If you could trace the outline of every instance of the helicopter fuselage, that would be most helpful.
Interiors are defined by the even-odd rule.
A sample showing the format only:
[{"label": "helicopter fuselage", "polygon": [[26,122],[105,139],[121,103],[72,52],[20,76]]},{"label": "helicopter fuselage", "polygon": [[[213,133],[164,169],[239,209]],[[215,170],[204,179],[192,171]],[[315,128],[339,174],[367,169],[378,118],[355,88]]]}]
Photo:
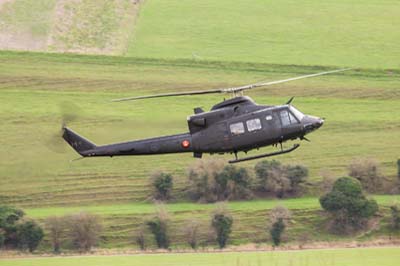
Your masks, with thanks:
[{"label": "helicopter fuselage", "polygon": [[195,108],[195,114],[187,118],[189,132],[175,135],[97,146],[71,130],[65,127],[63,137],[78,153],[85,157],[107,156],[145,155],[158,154],[192,152],[194,156],[200,158],[203,153],[237,153],[241,151],[245,152],[267,146],[281,143],[291,139],[303,139],[306,134],[318,128],[323,124],[323,120],[316,117],[304,115],[290,104],[275,106],[258,105],[250,97],[240,96],[222,102],[214,106],[209,112],[205,112],[200,108]]}]

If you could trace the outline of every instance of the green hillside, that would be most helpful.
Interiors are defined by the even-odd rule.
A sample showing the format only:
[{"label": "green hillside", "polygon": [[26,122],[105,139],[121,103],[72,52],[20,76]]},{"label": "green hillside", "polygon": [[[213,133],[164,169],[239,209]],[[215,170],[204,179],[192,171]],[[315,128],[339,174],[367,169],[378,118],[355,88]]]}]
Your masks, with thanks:
[{"label": "green hillside", "polygon": [[77,0],[72,2],[64,0],[7,0],[0,4],[0,49],[123,55],[137,57],[233,61],[304,65],[349,66],[371,68],[391,68],[398,69],[400,65],[398,61],[400,32],[398,31],[400,7],[396,1],[390,0],[356,0],[348,1],[284,0],[279,2],[259,0],[250,1],[242,0],[233,1],[191,0],[145,0]]},{"label": "green hillside", "polygon": [[[276,65],[200,63],[188,61],[165,61],[130,59],[107,57],[73,56],[18,53],[0,53],[0,83],[1,97],[0,114],[2,121],[1,133],[2,138],[0,194],[2,202],[22,206],[63,205],[77,205],[104,202],[125,202],[133,200],[145,200],[149,195],[148,178],[154,170],[162,169],[174,174],[178,198],[186,184],[186,170],[196,160],[189,154],[167,155],[147,157],[93,158],[72,162],[78,155],[59,140],[62,153],[54,153],[53,142],[61,123],[60,103],[73,102],[80,109],[78,119],[69,125],[73,128],[98,144],[163,135],[187,132],[186,116],[191,114],[194,107],[199,105],[209,109],[213,104],[221,100],[221,96],[168,98],[155,101],[151,100],[132,103],[110,103],[110,99],[131,95],[147,94],[163,90],[184,89],[200,89],[248,83],[254,80],[281,78],[320,71],[317,67],[288,67]],[[395,175],[398,150],[400,124],[398,99],[394,87],[398,86],[391,75],[381,71],[359,70],[335,75],[290,83],[250,94],[260,103],[279,104],[285,102],[289,96],[296,95],[295,105],[306,113],[324,116],[327,122],[322,129],[310,135],[311,143],[304,142],[299,151],[278,158],[284,162],[304,164],[310,168],[310,181],[314,182],[320,179],[321,171],[329,171],[338,176],[346,174],[349,162],[355,157],[374,157],[381,163],[384,174],[390,178]],[[242,164],[250,169],[254,166],[254,161]],[[206,158],[232,158],[215,155]]]},{"label": "green hillside", "polygon": [[[310,142],[303,141],[298,151],[275,158],[284,164],[304,164],[310,172],[305,198],[278,201],[270,199],[228,203],[235,220],[231,244],[266,243],[268,238],[265,228],[269,210],[280,203],[293,210],[293,223],[289,228],[287,240],[294,243],[304,234],[317,241],[355,240],[361,241],[388,236],[389,212],[388,205],[400,200],[398,195],[374,195],[381,207],[372,230],[350,237],[339,237],[328,233],[323,226],[327,218],[322,214],[316,197],[320,194],[322,176],[347,176],[349,163],[356,158],[375,158],[386,181],[396,180],[400,138],[400,90],[399,39],[400,5],[395,1],[359,0],[345,1],[253,1],[135,0],[75,0],[9,0],[0,2],[0,49],[42,51],[34,52],[0,51],[0,205],[12,205],[22,208],[32,217],[42,223],[46,217],[87,210],[101,216],[105,226],[101,247],[134,247],[134,234],[155,209],[150,200],[149,176],[156,170],[170,172],[174,178],[173,203],[167,206],[172,216],[173,247],[183,247],[184,243],[182,227],[190,218],[198,218],[202,225],[201,240],[204,245],[211,244],[208,233],[210,213],[215,206],[186,202],[187,169],[197,160],[190,154],[184,154],[138,157],[77,159],[78,155],[62,141],[59,135],[63,112],[74,114],[76,119],[68,123],[70,127],[97,144],[101,144],[187,132],[187,116],[193,114],[193,108],[201,105],[206,111],[229,95],[181,97],[112,104],[111,99],[164,92],[212,89],[276,80],[345,67],[355,67],[350,71],[277,85],[246,93],[260,104],[282,104],[295,95],[293,104],[304,113],[324,117],[325,125],[309,136]],[[205,159],[231,159],[232,155],[205,155]],[[240,164],[252,173],[256,160]],[[251,151],[251,155],[276,149],[270,147],[257,151]],[[40,249],[48,247],[47,238]]]},{"label": "green hillside", "polygon": [[400,68],[399,60],[400,48],[398,44],[400,32],[397,28],[400,22],[400,6],[397,1],[389,0],[380,1],[376,0],[336,0],[322,1],[310,0],[298,1],[292,0],[274,1],[256,0],[252,1],[240,0],[235,1],[223,0],[216,1],[210,0],[182,0],[148,0],[143,4],[136,31],[128,51],[129,56],[160,58],[192,58],[228,61],[263,62],[282,64],[317,65],[350,66],[376,68]]}]

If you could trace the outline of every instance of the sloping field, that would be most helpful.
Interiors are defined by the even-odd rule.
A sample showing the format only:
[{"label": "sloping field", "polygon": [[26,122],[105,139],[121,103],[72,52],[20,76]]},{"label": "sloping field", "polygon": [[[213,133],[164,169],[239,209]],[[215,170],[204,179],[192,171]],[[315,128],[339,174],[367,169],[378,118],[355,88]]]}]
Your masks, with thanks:
[{"label": "sloping field", "polygon": [[72,0],[0,0],[0,49],[61,52],[68,52],[94,54],[121,54],[126,51],[128,42],[134,26],[136,17],[139,7],[140,0]]},{"label": "sloping field", "polygon": [[148,0],[143,5],[138,22],[136,33],[132,39],[127,55],[156,58],[186,58],[202,60],[206,59],[226,61],[264,62],[282,64],[349,66],[377,68],[399,68],[400,47],[398,43],[400,32],[398,28],[400,21],[400,6],[396,0],[330,0],[326,1],[308,0],[299,1],[293,0],[273,1],[255,0],[251,1],[243,0],[204,0],[200,1],[192,0]]},{"label": "sloping field", "polygon": [[[55,148],[63,153],[55,153],[53,143],[61,123],[60,103],[73,102],[80,110],[73,106],[66,108],[78,114],[78,118],[70,126],[98,144],[178,133],[187,131],[186,116],[192,113],[193,107],[202,106],[207,110],[223,96],[199,97],[183,97],[127,103],[109,103],[110,99],[131,95],[138,95],[164,91],[213,88],[238,85],[260,80],[271,80],[321,71],[322,67],[287,66],[259,64],[180,61],[145,60],[125,58],[17,53],[0,53],[0,118],[2,122],[0,144],[2,148],[0,152],[0,202],[20,206],[82,205],[98,203],[116,203],[146,200],[149,195],[148,178],[153,171],[161,169],[173,173],[175,180],[175,194],[178,199],[182,198],[187,168],[196,160],[189,154],[142,157],[110,158],[93,158],[70,162],[78,155],[62,142]],[[399,90],[399,73],[373,70],[354,70],[345,73],[290,83],[250,93],[259,103],[281,104],[294,94],[296,98],[294,104],[306,113],[318,115],[327,118],[325,126],[310,136],[311,143],[303,142],[301,148],[294,153],[277,158],[286,163],[300,163],[310,167],[310,182],[320,181],[321,171],[329,171],[336,176],[345,175],[350,161],[356,157],[375,157],[381,164],[384,175],[394,179],[396,171],[395,163],[398,158],[400,119]],[[251,170],[255,162],[241,164]],[[232,158],[228,155],[205,158]]]},{"label": "sloping field", "polygon": [[400,23],[400,7],[396,1],[390,0],[330,0],[326,1],[306,0],[299,1],[285,0],[279,2],[258,0],[253,1],[205,0],[167,0],[112,0],[0,0],[0,49],[68,52],[122,55],[138,57],[252,62],[281,64],[347,66],[374,68],[400,68],[398,59],[400,32],[397,28]]},{"label": "sloping field", "polygon": [[38,265],[43,266],[49,265],[54,266],[63,266],[80,264],[90,266],[114,265],[119,266],[132,265],[139,266],[150,265],[154,266],[165,265],[173,265],[177,266],[190,265],[203,266],[201,265],[214,266],[229,266],[233,265],[238,266],[251,266],[255,265],[262,266],[270,265],[279,266],[289,266],[293,265],[304,266],[342,266],[346,265],[357,266],[373,266],[377,265],[386,266],[397,266],[400,259],[400,252],[399,248],[361,248],[356,249],[311,250],[301,251],[276,251],[272,252],[208,253],[178,254],[164,254],[121,256],[115,256],[71,257],[20,259],[8,259],[0,261],[0,265],[5,266],[9,265],[16,266],[34,266]]},{"label": "sloping field", "polygon": [[[279,200],[260,200],[236,202],[229,202],[226,206],[230,211],[234,220],[232,232],[229,243],[236,245],[254,243],[267,245],[271,241],[267,228],[269,214],[271,209],[277,206],[284,206],[291,210],[292,220],[284,236],[284,241],[292,244],[301,243],[305,237],[307,242],[322,241],[367,241],[374,237],[381,237],[385,239],[389,229],[389,205],[400,201],[400,196],[391,196],[373,196],[380,206],[380,217],[374,219],[375,226],[371,226],[370,230],[353,235],[345,236],[337,236],[330,234],[324,229],[324,225],[329,218],[323,214],[318,198],[303,198]],[[28,216],[37,219],[42,223],[47,217],[55,215],[59,216],[72,214],[84,211],[99,215],[104,225],[100,243],[100,247],[113,247],[138,248],[135,238],[141,228],[154,214],[158,207],[150,203],[133,203],[109,205],[105,203],[101,205],[66,207],[48,207],[25,209]],[[215,246],[215,241],[211,236],[210,219],[217,204],[207,204],[185,203],[168,203],[163,207],[168,211],[170,220],[169,232],[172,248],[187,248],[185,233],[185,226],[195,219],[199,225],[199,230],[198,234],[199,246]],[[150,249],[156,246],[154,240],[150,234],[146,234],[146,243]],[[47,240],[42,244],[42,248],[50,246]],[[392,234],[393,239],[400,234]]]}]

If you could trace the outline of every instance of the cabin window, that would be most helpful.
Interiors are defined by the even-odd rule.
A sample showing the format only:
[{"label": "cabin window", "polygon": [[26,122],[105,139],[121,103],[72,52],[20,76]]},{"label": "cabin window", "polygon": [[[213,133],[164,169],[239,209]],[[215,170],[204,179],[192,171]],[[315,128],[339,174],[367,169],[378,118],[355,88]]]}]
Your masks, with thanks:
[{"label": "cabin window", "polygon": [[258,119],[253,119],[246,121],[248,131],[251,132],[256,130],[260,130],[262,128],[260,119],[256,118]]},{"label": "cabin window", "polygon": [[287,126],[291,124],[295,124],[298,123],[298,122],[294,116],[287,110],[284,110],[280,112],[280,115],[282,123],[283,126]]},{"label": "cabin window", "polygon": [[230,125],[230,130],[232,134],[233,135],[237,135],[241,134],[245,132],[244,128],[244,124],[241,122],[237,123],[235,123]]}]

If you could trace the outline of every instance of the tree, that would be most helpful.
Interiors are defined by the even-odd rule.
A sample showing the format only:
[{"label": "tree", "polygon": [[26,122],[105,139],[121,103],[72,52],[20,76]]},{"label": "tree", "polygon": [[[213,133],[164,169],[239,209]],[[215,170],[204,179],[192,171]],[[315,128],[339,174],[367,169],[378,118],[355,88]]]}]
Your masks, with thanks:
[{"label": "tree", "polygon": [[251,197],[251,191],[250,187],[251,183],[251,179],[248,171],[244,168],[238,168],[232,165],[228,165],[223,168],[222,171],[215,173],[215,180],[217,184],[217,188],[216,192],[220,200],[232,200],[245,199]]},{"label": "tree", "polygon": [[229,238],[229,237],[233,223],[233,219],[231,215],[229,213],[224,206],[218,206],[216,210],[214,212],[212,219],[211,224],[216,234],[216,239],[218,244],[221,249],[225,247]]},{"label": "tree", "polygon": [[292,192],[297,193],[298,193],[300,185],[300,184],[305,182],[305,180],[308,176],[308,170],[309,169],[304,166],[300,165],[289,165],[285,167],[286,173],[287,176],[290,181],[290,184]]},{"label": "tree", "polygon": [[400,159],[398,159],[397,162],[397,176],[400,181]]},{"label": "tree", "polygon": [[360,181],[362,186],[366,191],[371,192],[375,192],[382,188],[382,178],[379,169],[379,165],[377,161],[368,157],[367,159],[357,159],[353,160],[349,166],[349,176],[353,177]]},{"label": "tree", "polygon": [[4,245],[5,239],[6,238],[5,235],[5,231],[2,229],[0,229],[0,247],[1,249]]},{"label": "tree", "polygon": [[68,226],[69,231],[72,242],[74,247],[79,250],[84,252],[90,251],[92,247],[96,245],[99,239],[102,228],[99,217],[95,215],[84,212],[79,213],[69,217]]},{"label": "tree", "polygon": [[282,218],[279,218],[277,221],[272,224],[272,228],[270,230],[271,237],[273,241],[274,246],[279,246],[281,242],[281,236],[283,232],[285,229],[285,225]]},{"label": "tree", "polygon": [[63,235],[66,225],[66,217],[52,216],[47,218],[45,222],[46,224],[47,229],[49,232],[49,236],[50,240],[53,250],[55,253],[59,253],[61,248],[61,243]]},{"label": "tree", "polygon": [[399,230],[400,228],[400,206],[398,205],[394,205],[390,207],[391,211],[391,226],[393,230]]},{"label": "tree", "polygon": [[18,241],[18,247],[21,249],[27,249],[31,252],[33,252],[37,247],[44,236],[44,233],[42,228],[37,224],[33,221],[26,221],[18,224],[16,228],[16,233]]},{"label": "tree", "polygon": [[173,178],[171,174],[161,172],[157,172],[152,175],[151,180],[152,185],[154,189],[153,195],[155,199],[164,201],[170,199],[171,193],[173,186]]},{"label": "tree", "polygon": [[198,237],[199,223],[195,220],[191,220],[186,223],[185,232],[186,240],[192,249],[196,249],[198,244]]},{"label": "tree", "polygon": [[146,248],[145,232],[145,228],[142,226],[137,233],[136,238],[136,242],[140,248],[141,250],[145,250]]},{"label": "tree", "polygon": [[269,214],[270,226],[270,230],[269,230],[274,246],[279,246],[281,242],[284,231],[290,221],[291,217],[291,215],[290,211],[286,208],[282,206],[277,206],[271,210]]},{"label": "tree", "polygon": [[189,171],[188,180],[189,182],[187,191],[190,198],[202,202],[211,202],[227,200],[242,199],[248,198],[252,196],[251,189],[251,176],[245,168],[238,168],[232,165],[224,166],[224,162],[216,160],[218,161],[207,161],[203,162],[201,161],[195,164]]},{"label": "tree", "polygon": [[275,160],[270,161],[262,161],[256,164],[255,169],[256,174],[260,183],[261,189],[265,191],[274,193],[277,197],[281,198],[284,197],[285,193],[290,190],[291,183],[284,168],[281,163]]},{"label": "tree", "polygon": [[0,206],[0,236],[1,234],[3,239],[2,244],[11,247],[16,248],[18,245],[18,240],[16,232],[17,230],[17,223],[23,218],[24,214],[22,210],[6,206]]},{"label": "tree", "polygon": [[200,160],[190,167],[188,174],[188,180],[187,193],[190,198],[196,201],[203,202],[214,202],[218,200],[218,192],[217,184],[215,179],[215,175],[223,170],[225,163],[221,160]]},{"label": "tree", "polygon": [[255,165],[255,171],[259,182],[259,186],[263,191],[270,192],[274,193],[277,197],[282,198],[288,193],[295,194],[300,191],[300,185],[305,182],[305,180],[308,176],[308,170],[305,166],[299,165],[282,165],[279,161],[273,160],[271,161],[261,161]]},{"label": "tree", "polygon": [[158,247],[161,248],[168,249],[170,244],[169,236],[168,234],[169,216],[166,210],[161,206],[160,205],[154,217],[147,221],[147,224],[151,233],[153,234],[156,241]]},{"label": "tree", "polygon": [[320,198],[320,203],[323,209],[329,212],[333,217],[333,229],[337,232],[342,233],[352,229],[358,229],[365,225],[366,221],[374,215],[378,211],[378,206],[375,200],[369,199],[366,198],[362,191],[361,185],[359,181],[350,177],[342,177],[335,182],[331,191]]}]

